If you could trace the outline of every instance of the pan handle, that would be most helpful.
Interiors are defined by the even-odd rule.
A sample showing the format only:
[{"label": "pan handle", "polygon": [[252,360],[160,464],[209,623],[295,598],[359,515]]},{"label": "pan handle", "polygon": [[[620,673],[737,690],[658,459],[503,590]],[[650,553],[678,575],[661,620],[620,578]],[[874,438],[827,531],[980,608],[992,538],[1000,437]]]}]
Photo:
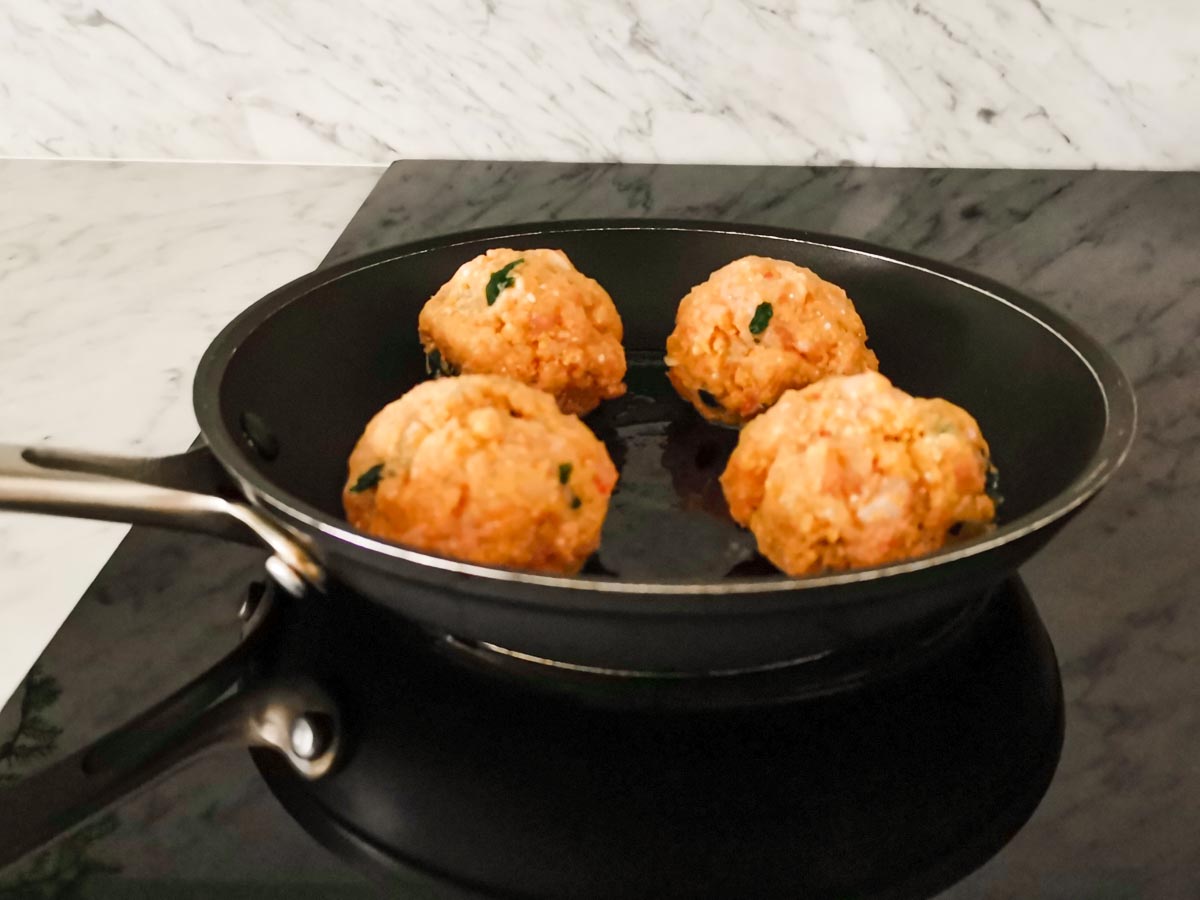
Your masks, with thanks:
[{"label": "pan handle", "polygon": [[224,743],[268,747],[282,754],[301,778],[315,781],[331,771],[342,753],[341,723],[335,702],[311,678],[275,678],[238,690],[213,705],[245,672],[247,660],[260,644],[272,600],[269,591],[257,601],[252,597],[242,613],[249,618],[245,639],[232,652],[188,684],[146,712],[91,745],[8,787],[0,788],[0,869],[26,855],[147,782],[193,759],[204,750]]},{"label": "pan handle", "polygon": [[206,449],[160,459],[141,459],[0,444],[0,509],[96,519],[206,533],[229,539],[244,540],[252,534],[273,553],[267,562],[268,571],[291,593],[300,595],[308,584],[321,589],[325,579],[323,568],[295,535],[249,504],[190,489],[193,484],[214,481],[214,470],[219,468]]}]

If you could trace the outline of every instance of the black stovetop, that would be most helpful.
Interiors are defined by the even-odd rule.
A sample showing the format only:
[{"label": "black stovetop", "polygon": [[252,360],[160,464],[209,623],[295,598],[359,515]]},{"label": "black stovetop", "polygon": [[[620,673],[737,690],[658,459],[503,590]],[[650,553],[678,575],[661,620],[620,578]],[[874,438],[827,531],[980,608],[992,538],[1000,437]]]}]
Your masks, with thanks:
[{"label": "black stovetop", "polygon": [[[676,216],[782,225],[851,235],[960,264],[1010,283],[1064,311],[1112,349],[1138,386],[1141,437],[1118,480],[1023,572],[1059,654],[1066,698],[1066,742],[1056,778],[1028,825],[991,861],[946,892],[945,897],[1184,897],[1200,889],[1200,771],[1193,762],[1200,742],[1200,606],[1188,603],[1200,583],[1194,551],[1200,483],[1199,267],[1193,244],[1200,227],[1200,176],[1188,174],[843,169],[442,162],[404,162],[390,168],[330,253],[326,264],[400,241],[471,227],[550,218]],[[139,712],[215,662],[239,640],[237,609],[262,563],[261,553],[204,538],[133,529],[0,715],[0,788],[79,748]],[[319,845],[278,805],[245,751],[216,751],[117,804],[67,837],[0,872],[0,897],[376,897],[380,888]]]}]

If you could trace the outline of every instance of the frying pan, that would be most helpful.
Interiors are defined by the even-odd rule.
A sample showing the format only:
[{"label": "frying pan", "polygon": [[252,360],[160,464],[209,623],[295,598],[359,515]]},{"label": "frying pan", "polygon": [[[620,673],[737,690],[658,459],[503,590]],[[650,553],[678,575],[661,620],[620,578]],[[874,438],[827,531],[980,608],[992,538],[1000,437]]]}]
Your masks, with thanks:
[{"label": "frying pan", "polygon": [[[820,657],[872,643],[902,644],[946,620],[1029,558],[1110,479],[1130,447],[1136,416],[1132,387],[1108,354],[1069,321],[1016,291],[961,269],[854,240],[792,230],[688,221],[598,220],[512,226],[453,234],[377,252],[297,279],[253,304],[220,333],[203,356],[194,383],[194,407],[207,448],[188,457],[140,461],[8,446],[0,460],[0,507],[164,525],[259,539],[271,549],[269,571],[293,593],[334,581],[436,633],[507,653],[602,671],[682,674],[741,671]],[[913,395],[946,397],[974,414],[989,441],[1004,497],[997,530],[923,558],[875,568],[803,578],[784,577],[755,555],[752,539],[728,520],[714,486],[737,434],[702,422],[669,388],[661,359],[678,300],[716,268],[749,253],[797,262],[845,288],[860,312],[884,374]],[[474,565],[379,540],[351,528],[340,515],[346,457],[371,414],[427,376],[415,324],[420,306],[461,264],[492,247],[560,248],[614,297],[625,326],[630,392],[588,417],[623,472],[597,555],[578,577],[556,576]]]}]

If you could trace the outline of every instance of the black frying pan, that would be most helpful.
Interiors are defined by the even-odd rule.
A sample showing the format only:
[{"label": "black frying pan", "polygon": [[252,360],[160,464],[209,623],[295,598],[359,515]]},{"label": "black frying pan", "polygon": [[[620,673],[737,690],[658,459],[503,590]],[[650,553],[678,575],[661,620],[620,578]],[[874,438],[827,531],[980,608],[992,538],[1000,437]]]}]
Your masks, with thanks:
[{"label": "black frying pan", "polygon": [[[273,548],[272,573],[294,589],[327,576],[431,630],[545,659],[615,670],[709,672],[759,667],[922,634],[1028,559],[1105,484],[1124,458],[1134,434],[1135,404],[1130,385],[1108,354],[1070,322],[1017,292],[963,270],[857,241],[782,229],[680,221],[604,220],[516,226],[449,235],[383,251],[299,278],[252,305],[218,336],[201,360],[194,387],[195,411],[208,447],[249,504],[179,491],[195,482],[196,457],[138,470],[129,462],[27,449],[0,469],[0,507],[77,514],[224,532],[231,517],[248,526]],[[1004,499],[996,532],[930,556],[886,567],[798,579],[781,576],[754,554],[752,540],[724,515],[715,482],[737,435],[704,423],[673,394],[660,361],[679,298],[716,268],[749,253],[791,260],[844,287],[857,305],[884,373],[911,394],[946,397],[974,414],[990,443]],[[588,417],[623,471],[599,552],[579,577],[557,577],[468,564],[381,541],[351,529],[341,518],[340,497],[347,455],[371,414],[427,376],[415,324],[420,306],[466,260],[495,246],[560,248],[613,295],[625,324],[630,393]],[[174,486],[175,491],[117,481],[114,475]]]}]

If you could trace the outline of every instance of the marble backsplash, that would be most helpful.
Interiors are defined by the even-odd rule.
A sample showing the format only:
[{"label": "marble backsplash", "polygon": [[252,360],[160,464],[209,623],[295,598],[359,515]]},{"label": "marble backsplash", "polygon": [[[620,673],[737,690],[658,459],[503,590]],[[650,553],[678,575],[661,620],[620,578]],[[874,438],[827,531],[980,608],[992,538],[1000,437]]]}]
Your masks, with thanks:
[{"label": "marble backsplash", "polygon": [[1066,168],[1191,168],[1200,161],[1200,18],[1190,0],[1162,0],[1145,6],[1105,0],[1036,0],[1002,3],[726,0],[680,4],[640,0],[558,3],[499,0],[347,0],[338,4],[284,0],[90,0],[32,0],[0,7],[0,156],[343,163],[384,163],[397,158],[463,158]]}]

